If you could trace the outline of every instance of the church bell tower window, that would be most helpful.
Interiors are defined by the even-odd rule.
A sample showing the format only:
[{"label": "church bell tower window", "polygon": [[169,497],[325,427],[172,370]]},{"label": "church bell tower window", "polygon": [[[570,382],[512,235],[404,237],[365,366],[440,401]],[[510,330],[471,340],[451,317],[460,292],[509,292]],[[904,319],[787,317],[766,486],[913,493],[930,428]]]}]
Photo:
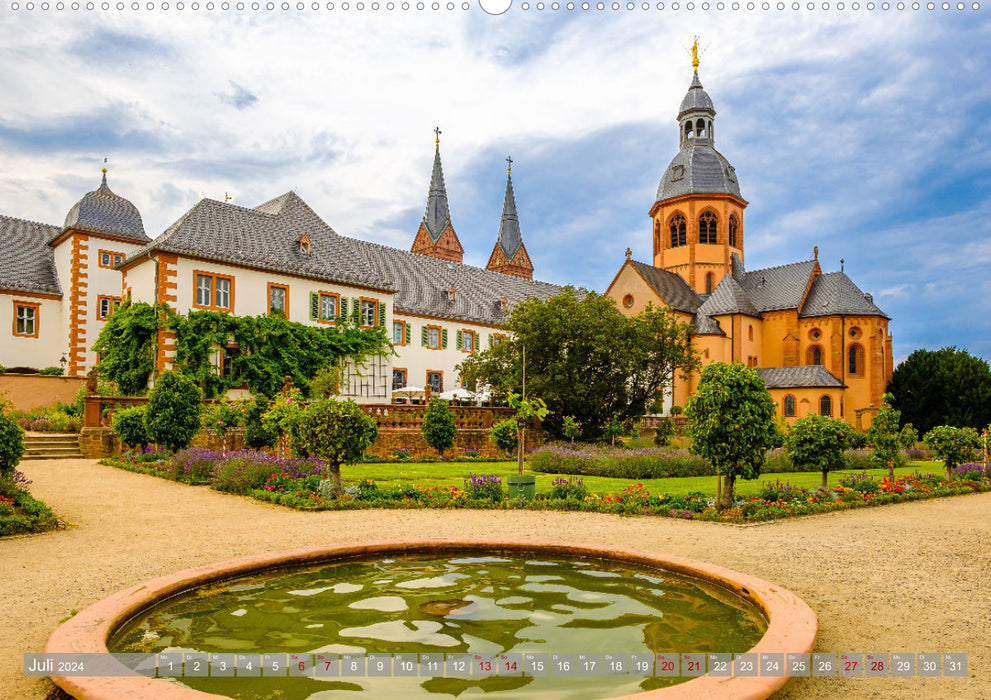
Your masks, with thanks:
[{"label": "church bell tower window", "polygon": [[670,223],[671,243],[671,247],[683,246],[687,243],[687,232],[686,221],[682,215],[678,214],[672,218]]}]

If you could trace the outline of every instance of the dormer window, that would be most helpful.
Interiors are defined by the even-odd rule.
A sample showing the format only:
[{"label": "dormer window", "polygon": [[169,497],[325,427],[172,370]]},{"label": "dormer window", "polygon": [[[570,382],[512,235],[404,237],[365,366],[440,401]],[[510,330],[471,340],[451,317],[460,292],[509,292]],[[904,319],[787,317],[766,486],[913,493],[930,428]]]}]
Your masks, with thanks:
[{"label": "dormer window", "polygon": [[455,289],[453,285],[448,288],[447,294],[449,302],[454,302],[456,297]]},{"label": "dormer window", "polygon": [[298,251],[299,253],[307,256],[311,254],[311,244],[309,238],[305,235],[303,235],[298,242],[299,247]]},{"label": "dormer window", "polygon": [[671,169],[671,181],[677,181],[683,179],[685,169],[684,165],[678,164],[680,165],[673,165]]}]

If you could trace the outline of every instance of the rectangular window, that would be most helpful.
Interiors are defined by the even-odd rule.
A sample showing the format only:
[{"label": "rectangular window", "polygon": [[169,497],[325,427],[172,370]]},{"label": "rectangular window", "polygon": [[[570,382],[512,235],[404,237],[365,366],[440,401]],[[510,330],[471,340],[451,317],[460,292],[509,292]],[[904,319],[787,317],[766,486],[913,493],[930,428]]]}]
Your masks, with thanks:
[{"label": "rectangular window", "polygon": [[443,371],[430,371],[428,370],[426,374],[426,382],[433,393],[443,393]]},{"label": "rectangular window", "polygon": [[497,346],[502,344],[505,340],[506,336],[503,334],[493,334],[492,339],[492,346]]},{"label": "rectangular window", "polygon": [[223,348],[221,370],[221,375],[225,377],[233,377],[233,364],[239,355],[240,351],[238,345],[228,345]]},{"label": "rectangular window", "polygon": [[393,321],[393,344],[399,346],[405,345],[405,322],[401,321]]},{"label": "rectangular window", "polygon": [[112,268],[124,261],[125,255],[122,253],[113,251],[99,250],[99,267],[108,268]]},{"label": "rectangular window", "polygon": [[339,301],[339,295],[320,292],[320,299],[319,320],[323,322],[335,322],[338,315]]},{"label": "rectangular window", "polygon": [[39,309],[41,304],[29,302],[14,301],[14,335],[25,337],[38,337]]},{"label": "rectangular window", "polygon": [[101,320],[105,320],[112,314],[113,310],[120,306],[122,302],[122,297],[104,296],[100,296],[98,296],[97,311],[97,318]]},{"label": "rectangular window", "polygon": [[376,300],[361,298],[360,307],[360,319],[362,327],[372,327],[376,325],[378,313],[378,301]]},{"label": "rectangular window", "polygon": [[470,353],[475,351],[475,331],[464,330],[462,333],[462,351]]},{"label": "rectangular window", "polygon": [[194,271],[194,290],[195,294],[193,307],[197,308],[222,311],[233,311],[234,283],[233,277],[218,274]]},{"label": "rectangular window", "polygon": [[428,342],[427,347],[431,349],[440,349],[441,345],[441,328],[437,326],[428,326]]},{"label": "rectangular window", "polygon": [[288,319],[289,309],[289,287],[282,284],[268,283],[268,315],[280,315]]},{"label": "rectangular window", "polygon": [[392,389],[395,390],[400,389],[406,386],[407,370],[400,368],[394,368],[392,372]]}]

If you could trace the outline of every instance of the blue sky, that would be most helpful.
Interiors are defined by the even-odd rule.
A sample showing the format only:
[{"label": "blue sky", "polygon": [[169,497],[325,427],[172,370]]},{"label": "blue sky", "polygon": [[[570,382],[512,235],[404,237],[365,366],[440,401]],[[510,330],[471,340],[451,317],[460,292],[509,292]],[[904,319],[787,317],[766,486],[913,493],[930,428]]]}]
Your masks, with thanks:
[{"label": "blue sky", "polygon": [[470,263],[484,266],[495,242],[505,187],[505,157],[510,154],[523,237],[540,279],[605,290],[630,247],[638,260],[651,260],[649,213],[660,176],[678,149],[676,112],[692,78],[689,50],[693,35],[701,36],[700,78],[716,105],[716,147],[735,166],[744,196],[748,270],[811,258],[814,245],[826,272],[841,268],[891,316],[896,362],[915,349],[955,345],[991,360],[991,49],[991,23],[984,7],[867,10],[867,3],[778,9],[665,9],[602,10],[526,9],[515,0],[509,12],[494,17],[477,8],[448,10],[348,9],[245,11],[183,7],[93,11],[4,5],[0,10],[0,213],[58,225],[78,198],[98,185],[104,157],[109,158],[110,187],[139,206],[149,235],[156,236],[204,196],[252,207],[292,188],[340,233],[408,249],[423,214],[434,150],[434,125],[442,128],[441,149],[453,222]]}]

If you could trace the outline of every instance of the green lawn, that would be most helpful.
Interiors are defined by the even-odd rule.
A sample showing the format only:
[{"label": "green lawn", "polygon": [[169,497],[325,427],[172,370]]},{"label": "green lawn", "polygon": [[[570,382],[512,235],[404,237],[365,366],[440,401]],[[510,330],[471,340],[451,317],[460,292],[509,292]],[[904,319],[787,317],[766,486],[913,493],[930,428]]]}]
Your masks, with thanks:
[{"label": "green lawn", "polygon": [[[464,488],[464,481],[470,473],[483,475],[494,474],[502,478],[504,483],[507,477],[517,473],[516,461],[476,463],[373,463],[342,467],[342,475],[347,483],[370,479],[384,487],[396,484],[413,484],[426,487],[436,486]],[[582,478],[584,483],[591,491],[600,495],[617,492],[636,483],[642,483],[653,494],[685,495],[691,492],[700,491],[715,496],[716,480],[715,476],[654,479],[639,482],[627,479],[587,476]],[[792,473],[766,474],[753,481],[738,479],[735,485],[735,492],[747,495],[756,495],[764,482],[789,482],[792,486],[814,489],[821,483],[821,474],[817,472],[794,472]],[[941,462],[911,462],[910,466],[894,470],[896,475],[916,472],[942,474],[944,470]],[[535,473],[538,494],[548,492],[556,478],[567,478],[560,475]],[[829,485],[836,485],[844,472],[830,472]],[[879,478],[887,475],[887,469],[867,470],[869,475]]]}]

